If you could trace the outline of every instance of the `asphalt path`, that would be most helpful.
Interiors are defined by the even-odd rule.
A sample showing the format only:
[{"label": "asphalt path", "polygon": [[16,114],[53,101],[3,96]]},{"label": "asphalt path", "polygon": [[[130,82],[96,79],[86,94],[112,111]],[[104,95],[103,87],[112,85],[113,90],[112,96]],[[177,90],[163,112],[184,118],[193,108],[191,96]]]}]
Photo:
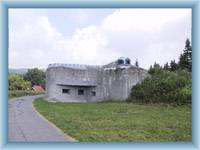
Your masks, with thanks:
[{"label": "asphalt path", "polygon": [[69,136],[65,134],[59,129],[54,125],[48,121],[37,112],[33,106],[33,102],[36,98],[43,97],[43,95],[38,95],[36,96],[27,96],[16,98],[10,99],[9,102],[9,107],[8,126],[9,142],[73,142],[77,140],[75,140]]}]

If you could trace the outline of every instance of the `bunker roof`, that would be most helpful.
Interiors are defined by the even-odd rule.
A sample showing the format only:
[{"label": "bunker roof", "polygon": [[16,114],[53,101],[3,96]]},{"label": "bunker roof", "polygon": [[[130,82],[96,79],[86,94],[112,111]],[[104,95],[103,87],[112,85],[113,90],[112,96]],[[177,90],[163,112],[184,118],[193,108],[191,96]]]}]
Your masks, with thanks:
[{"label": "bunker roof", "polygon": [[48,67],[49,68],[64,67],[73,69],[84,70],[92,68],[99,68],[102,66],[89,65],[75,64],[65,64],[59,63],[55,63],[53,64],[49,64]]}]

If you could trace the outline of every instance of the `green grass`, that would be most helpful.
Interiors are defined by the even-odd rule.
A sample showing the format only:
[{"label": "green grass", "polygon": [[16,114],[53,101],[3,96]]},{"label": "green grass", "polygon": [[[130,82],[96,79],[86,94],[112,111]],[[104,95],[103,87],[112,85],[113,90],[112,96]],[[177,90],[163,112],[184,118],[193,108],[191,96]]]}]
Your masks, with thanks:
[{"label": "green grass", "polygon": [[8,92],[9,96],[9,98],[21,97],[22,96],[34,95],[45,94],[43,92],[41,93],[42,92],[37,92],[25,90],[13,90],[15,91],[10,91]]},{"label": "green grass", "polygon": [[109,103],[63,103],[59,102],[55,103],[47,102],[40,98],[34,101],[34,107],[44,116],[50,121],[52,122],[64,132],[71,136],[80,141],[191,141],[191,106],[185,105],[175,107],[170,105],[166,106],[160,105],[159,104],[153,105],[139,105],[131,103],[119,103],[115,102]]}]

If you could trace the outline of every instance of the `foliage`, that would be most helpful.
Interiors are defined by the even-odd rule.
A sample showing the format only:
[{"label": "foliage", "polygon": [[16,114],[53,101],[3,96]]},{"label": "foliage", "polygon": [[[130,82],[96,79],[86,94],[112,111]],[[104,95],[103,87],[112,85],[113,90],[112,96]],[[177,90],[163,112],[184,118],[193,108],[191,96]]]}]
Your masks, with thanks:
[{"label": "foliage", "polygon": [[116,103],[75,103],[65,103],[59,102],[53,103],[45,101],[40,98],[34,102],[34,107],[44,116],[53,123],[64,132],[78,140],[87,142],[88,141],[153,141],[191,141],[191,107],[187,105],[174,107],[175,106],[154,105],[139,105],[131,103]]},{"label": "foliage", "polygon": [[45,85],[45,76],[46,76],[44,71],[37,68],[33,68],[35,69],[28,69],[28,72],[24,75],[24,79],[31,82],[32,86],[35,85],[42,85],[44,89]]},{"label": "foliage", "polygon": [[185,70],[179,70],[175,72],[166,71],[161,69],[159,73],[155,73],[150,77],[145,79],[141,84],[137,84],[137,85],[133,87],[130,95],[127,101],[131,102],[148,103],[167,103],[182,104],[186,104],[191,103],[192,83],[191,77],[191,73],[190,73]]},{"label": "foliage", "polygon": [[[175,62],[175,60],[171,60],[170,64],[169,66],[168,61],[165,65],[164,63],[164,68],[162,69],[170,71],[176,71],[180,69],[182,69],[186,70],[190,72],[192,71],[192,46],[190,45],[190,41],[188,38],[185,43],[185,47],[182,53],[179,58],[178,63]],[[152,69],[151,67],[150,69]]]},{"label": "foliage", "polygon": [[192,48],[190,44],[190,40],[188,38],[185,43],[185,47],[182,54],[180,55],[179,62],[179,67],[182,69],[187,69],[190,73],[192,70]]},{"label": "foliage", "polygon": [[161,73],[162,72],[162,68],[159,64],[155,62],[153,68],[151,64],[149,71],[148,69],[148,73],[152,75]]},{"label": "foliage", "polygon": [[189,39],[187,39],[185,45],[185,49],[183,50],[183,54],[180,55],[179,62],[177,63],[176,64],[175,60],[171,60],[170,64],[166,63],[163,68],[157,63],[150,67],[148,71],[151,76],[151,77],[145,80],[140,84],[138,84],[134,87],[133,88],[129,97],[127,100],[132,102],[151,103],[167,103],[182,104],[191,103],[192,87],[192,77],[191,73],[192,65],[192,46],[191,48]]},{"label": "foliage", "polygon": [[179,69],[179,67],[177,63],[176,64],[175,60],[171,60],[170,65],[170,69],[169,67],[170,71],[175,71]]},{"label": "foliage", "polygon": [[170,70],[170,66],[169,66],[168,62],[165,64],[163,69],[167,71],[169,71]]},{"label": "foliage", "polygon": [[31,83],[29,81],[25,81],[21,75],[13,74],[9,74],[8,81],[9,79],[9,90],[31,90]]},{"label": "foliage", "polygon": [[19,97],[23,96],[34,95],[44,94],[43,93],[35,92],[36,91],[24,90],[12,90],[8,92],[9,96],[9,98]]}]

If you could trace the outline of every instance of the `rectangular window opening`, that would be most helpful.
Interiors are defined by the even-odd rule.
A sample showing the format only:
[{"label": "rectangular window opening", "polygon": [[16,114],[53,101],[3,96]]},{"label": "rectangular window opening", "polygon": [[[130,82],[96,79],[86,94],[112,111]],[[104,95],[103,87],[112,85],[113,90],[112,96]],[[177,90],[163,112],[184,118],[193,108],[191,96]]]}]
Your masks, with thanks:
[{"label": "rectangular window opening", "polygon": [[78,91],[78,95],[84,95],[84,90],[83,89],[79,89]]},{"label": "rectangular window opening", "polygon": [[62,93],[70,94],[70,89],[62,89]]}]

